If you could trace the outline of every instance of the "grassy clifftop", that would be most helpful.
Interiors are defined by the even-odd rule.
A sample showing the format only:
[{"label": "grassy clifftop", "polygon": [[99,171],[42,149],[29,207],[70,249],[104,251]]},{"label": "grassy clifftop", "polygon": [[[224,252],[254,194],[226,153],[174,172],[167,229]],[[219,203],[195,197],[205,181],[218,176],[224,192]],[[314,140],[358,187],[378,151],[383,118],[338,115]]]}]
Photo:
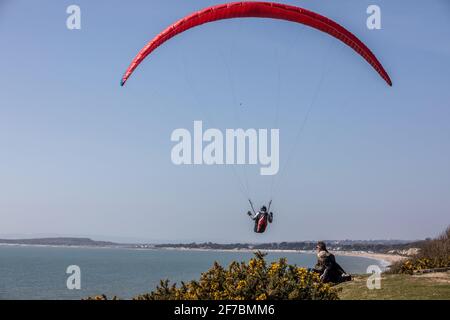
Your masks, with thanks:
[{"label": "grassy clifftop", "polygon": [[339,298],[345,300],[401,300],[405,299],[412,300],[417,299],[450,300],[450,272],[444,273],[434,273],[418,275],[392,274],[382,274],[381,289],[377,290],[369,290],[365,284],[369,276],[355,276],[353,281],[341,284],[336,287],[340,289]]}]

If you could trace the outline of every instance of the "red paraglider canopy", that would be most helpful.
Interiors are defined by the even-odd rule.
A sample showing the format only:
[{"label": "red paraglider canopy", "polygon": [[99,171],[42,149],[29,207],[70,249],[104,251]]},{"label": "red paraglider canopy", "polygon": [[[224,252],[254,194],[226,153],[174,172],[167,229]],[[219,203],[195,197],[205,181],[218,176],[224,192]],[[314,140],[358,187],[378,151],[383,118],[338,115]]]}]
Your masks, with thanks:
[{"label": "red paraglider canopy", "polygon": [[173,37],[187,30],[203,24],[225,19],[253,17],[260,18],[270,18],[290,21],[306,25],[324,32],[338,39],[346,44],[354,50],[366,60],[380,75],[387,83],[388,85],[392,86],[392,82],[389,76],[381,64],[369,48],[354,35],[346,29],[335,22],[323,16],[308,10],[302,8],[284,4],[265,2],[237,2],[213,6],[194,13],[186,17],[171,25],[148,43],[136,56],[125,73],[121,81],[122,87],[133,72],[142,61],[150,54],[161,45]]}]

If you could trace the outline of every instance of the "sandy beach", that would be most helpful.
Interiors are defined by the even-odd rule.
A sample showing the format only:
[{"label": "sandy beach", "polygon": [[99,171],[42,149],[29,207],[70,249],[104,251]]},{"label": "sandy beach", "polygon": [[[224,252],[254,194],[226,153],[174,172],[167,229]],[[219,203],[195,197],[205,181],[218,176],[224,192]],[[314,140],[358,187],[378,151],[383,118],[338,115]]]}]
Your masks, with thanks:
[{"label": "sandy beach", "polygon": [[337,256],[352,256],[369,258],[381,261],[383,261],[386,266],[390,265],[396,262],[406,259],[406,257],[398,255],[392,254],[388,254],[376,253],[360,251],[333,251],[331,252]]}]

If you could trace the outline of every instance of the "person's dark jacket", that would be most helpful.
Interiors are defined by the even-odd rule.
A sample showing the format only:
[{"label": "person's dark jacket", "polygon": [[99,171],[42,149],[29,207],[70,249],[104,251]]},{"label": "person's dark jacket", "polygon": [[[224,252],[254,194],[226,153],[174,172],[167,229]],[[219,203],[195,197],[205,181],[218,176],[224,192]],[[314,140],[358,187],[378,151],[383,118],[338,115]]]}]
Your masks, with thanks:
[{"label": "person's dark jacket", "polygon": [[348,280],[349,277],[343,269],[336,261],[334,255],[324,250],[318,253],[318,261],[314,269],[315,272],[319,273],[322,282],[327,283],[339,283]]}]

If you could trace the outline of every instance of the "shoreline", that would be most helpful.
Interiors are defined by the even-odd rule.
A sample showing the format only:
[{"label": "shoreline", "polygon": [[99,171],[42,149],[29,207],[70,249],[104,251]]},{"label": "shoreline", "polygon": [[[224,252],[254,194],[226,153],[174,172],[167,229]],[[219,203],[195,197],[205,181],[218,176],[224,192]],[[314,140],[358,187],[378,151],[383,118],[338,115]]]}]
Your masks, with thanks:
[{"label": "shoreline", "polygon": [[[330,252],[336,256],[345,256],[358,257],[370,259],[378,261],[381,265],[385,268],[396,262],[406,259],[406,257],[394,254],[381,253],[377,253],[366,251],[340,251],[330,250]],[[257,251],[254,249],[219,249],[197,248],[173,247],[165,247],[163,248],[154,248],[156,249],[180,251],[203,251],[226,252],[240,252],[251,253]],[[266,249],[259,250],[263,252],[283,253],[316,254],[315,250],[300,250]]]},{"label": "shoreline", "polygon": [[338,256],[345,256],[362,257],[376,260],[382,262],[384,267],[388,267],[392,264],[402,260],[407,259],[407,257],[402,256],[394,254],[379,253],[360,251],[330,251],[334,254]]},{"label": "shoreline", "polygon": [[[146,250],[158,250],[181,251],[193,251],[216,252],[232,252],[236,253],[240,252],[245,253],[251,253],[258,250],[247,248],[249,249],[221,249],[199,248],[175,247],[150,247],[146,248],[134,247],[132,245],[105,246],[61,245],[26,244],[12,244],[0,243],[0,247],[24,247],[57,248],[71,248],[78,249],[82,248],[87,249],[118,249],[137,250],[141,251]],[[330,250],[331,253],[337,256],[348,256],[365,258],[375,260],[379,262],[385,268],[394,263],[406,259],[406,257],[394,254],[378,253],[366,251],[340,251]],[[285,249],[287,250],[279,249],[261,249],[262,252],[275,253],[288,253],[311,254],[315,254],[315,250],[303,250]]]}]

